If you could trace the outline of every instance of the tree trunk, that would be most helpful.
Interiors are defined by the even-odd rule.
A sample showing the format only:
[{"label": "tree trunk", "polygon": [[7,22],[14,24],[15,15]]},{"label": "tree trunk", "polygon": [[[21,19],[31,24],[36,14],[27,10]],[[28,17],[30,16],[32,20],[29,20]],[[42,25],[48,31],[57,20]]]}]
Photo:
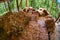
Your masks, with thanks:
[{"label": "tree trunk", "polygon": [[26,8],[28,4],[28,2],[27,4],[28,0],[26,0]]},{"label": "tree trunk", "polygon": [[20,7],[21,9],[22,5],[22,0],[20,0],[19,8]]},{"label": "tree trunk", "polygon": [[7,0],[9,11],[11,12],[10,4],[10,0]]},{"label": "tree trunk", "polygon": [[18,12],[19,10],[18,0],[16,0],[17,8]]}]

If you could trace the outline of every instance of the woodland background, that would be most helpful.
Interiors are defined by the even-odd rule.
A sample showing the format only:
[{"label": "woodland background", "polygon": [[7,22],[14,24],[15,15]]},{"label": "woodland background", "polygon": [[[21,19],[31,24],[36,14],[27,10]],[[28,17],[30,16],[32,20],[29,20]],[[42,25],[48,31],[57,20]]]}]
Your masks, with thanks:
[{"label": "woodland background", "polygon": [[[27,5],[27,6],[31,6],[36,9],[41,8],[39,7],[46,8],[48,10],[53,17],[57,18],[58,11],[59,13],[60,11],[60,2],[57,0],[28,0]],[[8,6],[7,2],[0,2],[0,15],[4,14],[5,11],[6,13],[6,8],[8,11]],[[12,0],[12,3],[11,1],[10,5],[12,11],[17,9],[16,0]],[[20,9],[22,9],[26,7],[26,0],[22,0],[22,3],[20,6],[20,2],[21,0],[18,0],[20,7],[19,5]],[[6,6],[5,7],[5,5],[6,5]]]}]

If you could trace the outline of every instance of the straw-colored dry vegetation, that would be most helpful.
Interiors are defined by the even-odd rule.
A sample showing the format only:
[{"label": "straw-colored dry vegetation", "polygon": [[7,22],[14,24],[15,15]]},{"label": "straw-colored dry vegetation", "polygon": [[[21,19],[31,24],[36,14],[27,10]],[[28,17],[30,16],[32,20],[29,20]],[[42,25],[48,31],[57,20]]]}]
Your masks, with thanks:
[{"label": "straw-colored dry vegetation", "polygon": [[[22,1],[18,0],[4,1],[0,0],[1,1],[0,5],[1,3],[0,8],[1,6],[0,10],[1,8],[0,13],[1,14],[2,14],[0,17],[0,40],[55,40],[55,34],[56,36],[55,31],[55,25],[56,21],[55,18],[57,18],[57,14],[56,13],[60,12],[57,10],[59,10],[57,6],[57,4],[55,0],[51,1],[53,0],[47,1],[49,0],[45,1],[47,0],[41,0],[43,1],[39,0],[38,1],[36,0],[32,0],[26,1],[28,0],[24,1],[20,0]],[[51,16],[52,13],[53,16]],[[32,7],[29,7],[30,6]],[[43,8],[40,8],[41,7]],[[7,13],[4,13],[5,12]]]}]

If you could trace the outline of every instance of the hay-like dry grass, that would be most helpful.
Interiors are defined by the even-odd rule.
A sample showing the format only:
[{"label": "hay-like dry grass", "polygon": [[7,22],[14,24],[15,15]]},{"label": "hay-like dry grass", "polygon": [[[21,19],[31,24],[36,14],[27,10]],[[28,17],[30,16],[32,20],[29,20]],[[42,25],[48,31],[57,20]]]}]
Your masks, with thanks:
[{"label": "hay-like dry grass", "polygon": [[[22,11],[18,11],[20,12],[12,12],[14,13],[10,12],[9,12],[0,17],[0,31],[1,29],[0,34],[1,35],[0,40],[48,40],[48,31],[50,31],[45,29],[50,29],[50,27],[52,29],[51,32],[55,29],[54,28],[53,26],[56,26],[54,25],[54,21],[51,17],[51,19],[47,19],[50,17],[46,16],[48,17],[44,16],[41,16],[41,14],[39,18],[39,14],[36,12],[31,13],[31,15]],[[41,25],[39,25],[38,21],[39,23],[38,19],[39,20],[41,21],[42,20],[44,21],[46,25],[45,24],[43,28]],[[51,39],[53,37],[52,35]],[[53,27],[51,27],[51,26],[52,26]],[[40,20],[40,19],[41,19],[41,20]]]}]

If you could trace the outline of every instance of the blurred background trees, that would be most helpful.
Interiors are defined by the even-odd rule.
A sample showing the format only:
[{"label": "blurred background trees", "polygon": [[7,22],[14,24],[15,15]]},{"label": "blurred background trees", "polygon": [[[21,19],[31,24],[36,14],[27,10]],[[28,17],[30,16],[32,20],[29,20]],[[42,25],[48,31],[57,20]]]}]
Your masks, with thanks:
[{"label": "blurred background trees", "polygon": [[[20,9],[22,9],[26,7],[27,6],[31,6],[36,9],[41,8],[39,7],[46,8],[48,10],[53,17],[57,18],[57,14],[60,10],[60,4],[59,0],[18,0],[18,4]],[[0,15],[7,11],[8,10],[8,6],[7,2],[0,2]],[[12,0],[12,2],[10,2],[9,6],[10,4],[10,10],[12,10],[12,11],[17,9],[16,0]]]}]

